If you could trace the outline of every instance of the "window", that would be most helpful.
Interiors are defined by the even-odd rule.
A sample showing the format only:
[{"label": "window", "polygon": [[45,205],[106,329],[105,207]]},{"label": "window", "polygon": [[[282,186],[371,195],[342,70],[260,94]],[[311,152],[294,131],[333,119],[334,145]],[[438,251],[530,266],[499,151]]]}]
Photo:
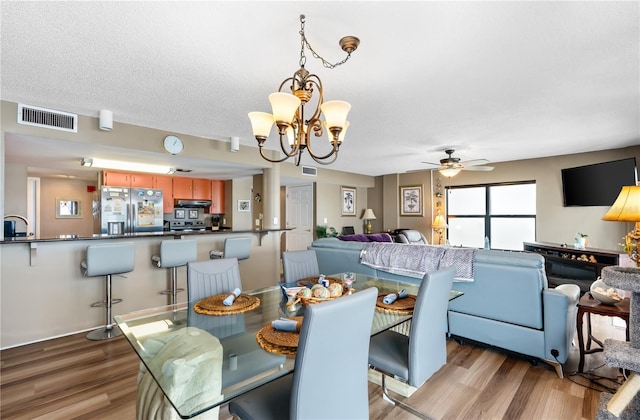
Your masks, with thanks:
[{"label": "window", "polygon": [[484,247],[484,237],[489,238],[492,249],[523,250],[523,241],[535,241],[536,205],[536,185],[534,181],[528,181],[519,183],[497,184],[451,187],[446,187],[447,197],[448,240],[451,245],[480,248]]}]

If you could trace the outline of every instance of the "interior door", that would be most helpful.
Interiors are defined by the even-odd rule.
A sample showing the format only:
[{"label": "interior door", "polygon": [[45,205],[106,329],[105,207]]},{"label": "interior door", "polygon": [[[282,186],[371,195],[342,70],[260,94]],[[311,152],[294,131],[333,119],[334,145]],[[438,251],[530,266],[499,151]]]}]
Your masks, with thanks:
[{"label": "interior door", "polygon": [[286,227],[293,229],[287,232],[286,251],[306,250],[313,240],[313,185],[304,185],[302,186],[293,186],[287,187],[286,191],[287,195],[286,200]]}]

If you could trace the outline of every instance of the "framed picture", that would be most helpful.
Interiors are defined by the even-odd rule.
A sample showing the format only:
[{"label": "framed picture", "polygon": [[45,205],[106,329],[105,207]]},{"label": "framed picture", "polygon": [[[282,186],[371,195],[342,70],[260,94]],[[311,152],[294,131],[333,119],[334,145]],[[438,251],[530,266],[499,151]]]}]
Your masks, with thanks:
[{"label": "framed picture", "polygon": [[81,207],[81,200],[77,199],[56,198],[56,218],[82,218]]},{"label": "framed picture", "polygon": [[356,189],[352,187],[347,187],[341,186],[341,216],[356,216]]},{"label": "framed picture", "polygon": [[238,200],[238,212],[247,212],[251,211],[250,200]]},{"label": "framed picture", "polygon": [[400,187],[400,216],[423,216],[423,208],[422,185],[417,186],[408,186]]},{"label": "framed picture", "polygon": [[190,209],[189,212],[189,219],[198,219],[198,213],[199,213],[197,209]]},{"label": "framed picture", "polygon": [[185,219],[186,215],[185,209],[175,209],[175,218],[178,219]]}]

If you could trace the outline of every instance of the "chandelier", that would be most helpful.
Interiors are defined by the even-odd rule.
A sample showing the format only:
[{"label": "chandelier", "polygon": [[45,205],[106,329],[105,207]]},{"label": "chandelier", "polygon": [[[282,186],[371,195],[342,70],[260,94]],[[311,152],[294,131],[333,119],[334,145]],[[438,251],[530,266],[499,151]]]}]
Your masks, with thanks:
[{"label": "chandelier", "polygon": [[[301,28],[299,32],[301,37],[300,68],[293,75],[282,82],[278,91],[269,95],[272,110],[272,114],[264,112],[252,112],[248,114],[252,125],[253,133],[258,143],[260,154],[266,161],[278,163],[295,156],[295,165],[299,165],[303,153],[306,149],[313,160],[321,164],[330,164],[336,160],[340,146],[350,123],[346,120],[351,105],[345,101],[335,100],[324,102],[322,82],[317,75],[309,73],[305,68],[306,59],[305,47],[309,49],[314,57],[320,59],[325,67],[331,69],[346,62],[359,45],[359,38],[352,36],[344,37],[338,42],[347,55],[342,61],[332,64],[317,54],[306,39],[304,30],[305,16],[300,14]],[[281,149],[285,156],[280,159],[271,159],[264,154],[263,147],[275,122],[277,128]],[[324,154],[315,154],[311,144],[312,136],[321,137],[326,129],[331,150]],[[318,95],[313,112],[305,117],[305,106],[313,107],[309,102],[315,93]]]}]

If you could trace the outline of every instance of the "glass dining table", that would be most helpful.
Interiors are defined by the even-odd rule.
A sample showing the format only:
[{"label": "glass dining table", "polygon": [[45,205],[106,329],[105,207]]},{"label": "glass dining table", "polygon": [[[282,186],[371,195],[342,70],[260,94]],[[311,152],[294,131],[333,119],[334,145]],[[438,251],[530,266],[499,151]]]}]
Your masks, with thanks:
[{"label": "glass dining table", "polygon": [[[226,403],[240,395],[285,375],[293,373],[295,356],[270,352],[259,345],[256,335],[264,326],[277,319],[303,316],[305,305],[287,305],[288,300],[283,288],[279,285],[242,293],[259,298],[260,304],[255,309],[232,315],[204,315],[193,310],[195,302],[188,302],[138,311],[113,317],[116,322],[159,388],[181,418],[190,418]],[[351,293],[377,286],[379,293],[390,293],[406,289],[409,294],[418,294],[418,284],[401,282],[354,273],[340,273],[328,277],[340,279],[353,278]],[[411,319],[411,314],[376,310],[371,330],[371,336],[395,327]],[[192,366],[191,377],[180,379],[184,382],[194,381],[195,386],[176,386],[177,365],[184,365],[186,360]],[[220,341],[222,362],[215,365],[210,364],[212,357],[206,353]],[[209,380],[219,382],[214,392],[205,392]],[[339,328],[349,328],[349,319],[335,320]],[[450,300],[460,296],[461,292],[451,291]],[[297,285],[284,283],[285,288]]]}]

